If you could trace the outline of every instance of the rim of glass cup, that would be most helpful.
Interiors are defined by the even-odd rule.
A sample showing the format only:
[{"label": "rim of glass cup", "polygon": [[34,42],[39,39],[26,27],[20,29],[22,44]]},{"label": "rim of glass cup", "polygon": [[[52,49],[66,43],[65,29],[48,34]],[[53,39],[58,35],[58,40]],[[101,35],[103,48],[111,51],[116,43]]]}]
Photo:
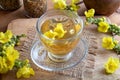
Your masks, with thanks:
[{"label": "rim of glass cup", "polygon": [[[59,12],[63,14],[61,15],[64,15],[68,17],[70,17],[72,14],[72,17],[78,18],[76,19],[80,21],[79,22],[81,26],[81,28],[78,33],[74,36],[67,38],[59,40],[54,40],[56,42],[69,40],[73,39],[77,37],[82,33],[84,25],[83,23],[84,23],[82,19],[78,14],[77,16],[77,13],[67,10],[48,10],[50,11],[46,11],[37,21],[36,27],[38,34],[39,34],[46,39],[51,40],[53,40],[53,39],[46,37],[41,31],[41,29],[40,29],[44,21],[48,19],[45,19],[49,17],[50,19],[51,16],[52,15],[54,18],[54,15],[51,14],[53,13],[57,14],[55,15],[60,15]],[[40,27],[40,28],[39,29],[39,27]],[[49,16],[49,15],[50,15],[50,16]]]}]

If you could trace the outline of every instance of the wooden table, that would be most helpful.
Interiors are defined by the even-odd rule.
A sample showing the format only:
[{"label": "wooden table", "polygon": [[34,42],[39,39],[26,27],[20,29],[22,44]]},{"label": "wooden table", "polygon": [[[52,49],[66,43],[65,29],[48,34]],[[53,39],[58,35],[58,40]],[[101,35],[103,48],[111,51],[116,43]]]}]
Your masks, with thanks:
[{"label": "wooden table", "polygon": [[[7,27],[8,24],[12,21],[16,19],[28,19],[24,14],[25,12],[23,6],[21,8],[15,11],[9,12],[11,11],[2,11],[1,9],[0,14],[0,31],[6,31]],[[99,79],[96,78],[99,77],[102,76],[100,77],[105,76],[101,74],[100,73],[100,72],[102,68],[101,63],[102,65],[105,61],[107,59],[103,56],[109,57],[110,55],[106,54],[98,54],[96,57],[96,63],[95,68],[96,66],[95,71],[95,75],[96,75],[98,76],[96,76],[95,80],[101,80],[101,78]],[[116,12],[111,15],[107,17],[112,21],[110,22],[115,23],[119,25],[120,25],[120,14]],[[81,4],[81,9],[79,11],[79,15],[83,15],[83,13],[86,9],[84,5],[85,4]],[[48,9],[52,9],[53,8],[53,4],[52,4],[51,0],[48,0]],[[120,70],[118,70],[117,75],[120,71]],[[117,55],[112,54],[111,55],[115,56]],[[106,79],[102,79],[104,80],[108,79],[107,77]],[[120,38],[118,37],[117,37],[118,39]],[[18,32],[19,34],[19,29]],[[99,74],[101,75],[97,75],[98,74]],[[113,77],[115,76],[114,74]],[[98,33],[97,35],[99,35]],[[111,80],[110,78],[109,80]]]},{"label": "wooden table", "polygon": [[[25,12],[23,6],[21,8],[15,11],[4,11],[0,10],[0,31],[6,31],[8,23],[9,23],[13,20],[21,18],[28,18],[25,16]],[[112,22],[120,25],[120,17],[119,19],[120,15],[120,14],[119,14],[115,12],[115,13],[110,16],[109,17]],[[84,5],[85,4],[81,4],[82,7],[81,8],[79,11],[79,15],[83,15],[83,13],[86,9]],[[53,4],[51,0],[48,0],[48,9],[52,9],[53,8]]]}]

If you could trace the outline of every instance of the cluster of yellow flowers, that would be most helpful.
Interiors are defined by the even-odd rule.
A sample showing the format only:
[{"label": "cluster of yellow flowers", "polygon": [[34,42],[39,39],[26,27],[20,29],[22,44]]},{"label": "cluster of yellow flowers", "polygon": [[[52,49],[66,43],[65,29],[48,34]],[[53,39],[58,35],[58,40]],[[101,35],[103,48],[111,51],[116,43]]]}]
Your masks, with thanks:
[{"label": "cluster of yellow flowers", "polygon": [[[118,43],[119,42],[111,37],[103,37],[102,42],[102,44],[103,48],[113,50],[114,48],[115,52],[117,49],[119,53],[120,50],[120,47],[116,47],[119,45],[120,46]],[[120,65],[120,62],[118,58],[116,58],[110,57],[106,63],[105,64],[105,69],[107,73],[113,73],[117,70],[115,69],[118,69]]]},{"label": "cluster of yellow flowers", "polygon": [[119,29],[118,25],[114,24],[110,24],[106,19],[105,17],[99,18],[94,18],[95,10],[93,9],[89,9],[91,10],[85,11],[84,15],[85,13],[87,23],[95,24],[99,27],[97,28],[99,32],[105,32],[103,33],[109,32],[115,35],[120,35],[120,27]]},{"label": "cluster of yellow flowers", "polygon": [[[85,11],[84,15],[85,13],[87,23],[95,24],[99,27],[96,29],[100,32],[105,32],[103,33],[110,32],[114,34],[119,35],[120,35],[120,29],[117,25],[108,23],[106,19],[104,17],[102,18],[94,18],[95,10],[93,9],[89,9],[91,10]],[[120,44],[119,46],[118,41],[111,37],[103,37],[102,42],[102,47],[106,49],[113,50],[114,50],[118,53],[120,53]],[[110,57],[106,63],[105,64],[105,69],[107,73],[113,73],[119,68],[120,64],[120,62],[118,58],[116,58]]]},{"label": "cluster of yellow flowers", "polygon": [[5,73],[9,70],[12,70],[15,62],[15,60],[19,58],[19,52],[12,47],[10,46],[11,47],[7,47],[7,48],[3,50],[2,49],[3,53],[1,52],[2,57],[1,55],[0,57],[0,73]]},{"label": "cluster of yellow flowers", "polygon": [[53,0],[54,4],[54,8],[57,9],[66,10],[77,11],[79,8],[80,7],[76,4],[81,0],[71,0],[71,4],[69,5],[67,5],[66,0]]},{"label": "cluster of yellow flowers", "polygon": [[[97,28],[99,32],[105,32],[103,33],[109,32],[113,33],[115,35],[120,35],[120,29],[117,25],[108,23],[106,19],[104,17],[102,18],[94,18],[95,10],[93,9],[89,9],[91,10],[85,11],[86,20],[88,23],[95,24],[99,27]],[[116,40],[111,37],[106,37],[104,38],[103,39],[102,46],[107,49],[112,49],[116,51],[118,53],[120,53],[120,45],[119,45],[117,40]]]},{"label": "cluster of yellow flowers", "polygon": [[63,28],[63,24],[61,23],[57,23],[55,28],[53,29],[55,30],[50,30],[44,33],[44,35],[48,37],[49,38],[54,39],[58,39],[63,38],[65,34],[67,31],[66,32]]},{"label": "cluster of yellow flowers", "polygon": [[[17,36],[13,35],[11,31],[9,30],[8,29],[5,33],[1,32],[0,33],[0,74],[2,74],[6,73],[10,70],[12,70],[15,66],[18,70],[17,74],[17,78],[23,77],[26,78],[30,77],[30,75],[34,75],[34,72],[32,68],[28,66],[25,66],[29,64],[27,60],[27,63],[24,61],[20,61],[19,58],[19,52],[14,48],[16,44],[17,45],[19,42],[20,38],[26,36],[22,34],[23,35]],[[25,65],[22,64],[26,63]],[[20,62],[21,64],[19,64]]]}]

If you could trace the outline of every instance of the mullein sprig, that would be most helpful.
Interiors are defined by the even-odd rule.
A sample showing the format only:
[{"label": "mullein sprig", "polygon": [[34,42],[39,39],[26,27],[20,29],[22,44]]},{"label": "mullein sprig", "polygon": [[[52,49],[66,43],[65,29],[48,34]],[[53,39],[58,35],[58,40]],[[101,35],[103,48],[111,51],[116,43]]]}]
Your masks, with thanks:
[{"label": "mullein sprig", "polygon": [[66,2],[66,0],[52,0],[54,4],[54,8],[56,9],[65,10],[76,11],[81,7],[77,5],[79,5],[79,1],[81,0],[71,0],[71,2],[69,6]]},{"label": "mullein sprig", "polygon": [[2,44],[3,48],[10,46],[13,46],[14,47],[15,45],[19,45],[20,39],[20,38],[25,37],[27,36],[24,34],[20,34],[22,35],[15,35],[17,36],[13,35],[10,40],[11,41],[5,42],[7,43]]},{"label": "mullein sprig", "polygon": [[[112,24],[107,21],[105,17],[99,18],[94,18],[95,10],[93,9],[89,9],[91,10],[85,11],[86,21],[87,25],[88,23],[97,25],[97,29],[99,32],[103,32],[104,33],[109,32],[115,35],[120,35],[120,28],[116,25]],[[117,40],[116,40],[112,37],[103,37],[102,42],[102,47],[109,50],[113,50],[117,52],[119,55],[120,53],[120,45]],[[106,73],[111,74],[115,72],[120,66],[120,62],[118,58],[109,57],[108,61],[106,62],[104,66],[105,70]]]},{"label": "mullein sprig", "polygon": [[109,23],[105,17],[99,18],[94,18],[95,10],[93,9],[89,9],[91,10],[85,11],[86,21],[86,23],[94,24],[97,25],[98,29],[99,32],[103,32],[104,33],[108,32],[114,34],[115,35],[119,35],[120,37],[120,29],[118,25],[112,24],[110,22]]},{"label": "mullein sprig", "polygon": [[27,59],[25,60],[16,60],[15,63],[14,67],[18,69],[18,70],[16,74],[17,78],[24,77],[25,78],[29,78],[30,76],[35,74],[29,63],[29,60]]},{"label": "mullein sprig", "polygon": [[102,47],[109,50],[113,50],[117,52],[119,55],[120,53],[120,46],[119,42],[112,37],[103,37],[102,42]]},{"label": "mullein sprig", "polygon": [[12,34],[13,33],[9,30],[8,29],[5,33],[1,32],[0,33],[0,74],[2,74],[6,73],[10,70],[12,70],[15,66],[18,70],[17,74],[17,78],[24,77],[24,78],[28,78],[32,75],[34,75],[34,71],[33,70],[29,65],[30,65],[28,60],[22,61],[23,60],[19,60],[19,55],[20,53],[14,48],[16,44],[17,46],[19,42],[22,37],[26,37],[25,36],[24,34],[20,35],[16,35],[16,36]]},{"label": "mullein sprig", "polygon": [[[113,50],[117,52],[119,55],[120,53],[120,45],[117,40],[116,40],[112,37],[103,37],[102,42],[102,47],[109,50]],[[106,73],[111,74],[115,72],[120,66],[120,62],[118,58],[109,57],[108,61],[106,62],[104,66]]]}]

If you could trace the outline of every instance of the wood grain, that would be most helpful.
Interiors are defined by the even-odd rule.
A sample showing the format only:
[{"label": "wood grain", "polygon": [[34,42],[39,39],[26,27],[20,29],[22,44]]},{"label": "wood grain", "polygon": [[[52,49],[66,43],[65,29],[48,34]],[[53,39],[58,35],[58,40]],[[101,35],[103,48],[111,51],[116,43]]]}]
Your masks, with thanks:
[{"label": "wood grain", "polygon": [[[90,49],[94,49],[92,50],[91,50],[88,52],[92,54],[89,54],[85,61],[86,62],[81,62],[81,64],[77,65],[75,68],[66,70],[67,71],[61,71],[57,73],[54,74],[54,73],[47,72],[38,68],[35,64],[33,64],[32,60],[31,62],[32,66],[34,69],[36,73],[36,75],[35,76],[30,78],[29,80],[33,80],[33,78],[37,80],[39,78],[42,76],[44,76],[40,79],[46,80],[47,78],[45,77],[49,77],[54,76],[54,77],[48,79],[51,80],[58,80],[56,79],[60,77],[59,76],[63,77],[63,80],[68,80],[66,79],[70,80],[73,79],[78,80],[76,79],[86,80],[84,79],[87,75],[87,78],[91,78],[92,80],[92,76],[95,64],[95,55],[92,55],[96,53],[95,52],[93,45],[92,47],[93,43],[92,43],[90,47]],[[33,34],[37,33],[35,31],[35,29],[37,18],[36,19],[34,18],[30,19],[21,19],[13,20],[10,24],[9,22],[8,28],[9,30],[13,30],[11,31],[16,35],[22,34],[26,34],[27,36],[28,37],[22,40],[23,41],[23,45],[21,44],[22,45],[17,48],[20,51],[21,55],[21,59],[25,59],[27,58],[31,60],[30,56],[29,58],[30,54],[30,47],[34,37],[36,36]],[[3,75],[3,80],[7,80],[8,78],[12,80],[14,80],[17,78],[14,76],[15,72],[16,71],[12,71],[12,73],[10,72],[5,75]],[[92,33],[88,33],[90,32],[86,33],[84,30],[85,33],[82,34],[87,35],[84,37],[87,37],[88,41],[90,37],[89,38],[87,34],[91,35],[89,34],[91,34],[92,37],[93,36]],[[94,37],[91,39],[95,42],[96,42],[95,37]],[[13,75],[14,77],[10,77]],[[87,65],[84,65],[85,64]],[[41,76],[38,76],[39,75]]]}]

